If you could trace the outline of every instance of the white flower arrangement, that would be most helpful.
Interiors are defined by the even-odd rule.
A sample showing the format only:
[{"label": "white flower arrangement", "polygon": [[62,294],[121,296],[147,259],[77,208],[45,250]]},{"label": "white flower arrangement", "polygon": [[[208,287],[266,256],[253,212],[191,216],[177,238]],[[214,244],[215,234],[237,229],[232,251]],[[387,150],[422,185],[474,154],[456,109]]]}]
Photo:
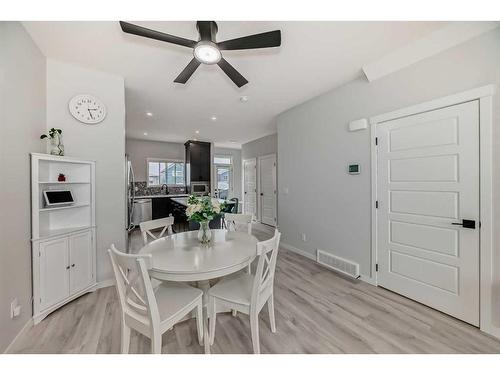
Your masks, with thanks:
[{"label": "white flower arrangement", "polygon": [[200,222],[213,220],[215,216],[221,213],[221,211],[225,205],[223,202],[222,204],[216,199],[208,197],[198,197],[191,195],[188,199],[187,203],[188,203],[186,210],[186,215],[190,221]]}]

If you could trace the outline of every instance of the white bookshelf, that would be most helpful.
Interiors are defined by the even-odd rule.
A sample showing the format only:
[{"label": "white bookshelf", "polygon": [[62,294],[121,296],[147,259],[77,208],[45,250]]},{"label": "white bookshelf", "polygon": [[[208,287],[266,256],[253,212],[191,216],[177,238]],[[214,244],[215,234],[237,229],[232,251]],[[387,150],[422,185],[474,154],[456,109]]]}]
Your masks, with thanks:
[{"label": "white bookshelf", "polygon": [[[31,158],[32,242],[33,277],[33,307],[35,324],[39,322],[52,311],[94,288],[96,284],[96,267],[95,182],[95,162],[69,157],[62,157],[44,154],[32,153]],[[43,192],[49,190],[60,190],[67,189],[73,194],[74,203],[66,206],[46,207]],[[57,181],[59,173],[65,174],[66,181]]]},{"label": "white bookshelf", "polygon": [[[67,157],[61,157],[44,154],[35,154],[31,155],[32,161],[32,240],[43,238],[54,231],[61,232],[67,231],[72,232],[74,228],[93,228],[95,224],[95,190],[94,186],[95,172],[95,162]],[[43,192],[47,190],[59,190],[66,189],[71,190],[74,200],[74,204],[60,207],[45,207]],[[62,182],[56,181],[60,172],[66,176],[66,181]]]}]

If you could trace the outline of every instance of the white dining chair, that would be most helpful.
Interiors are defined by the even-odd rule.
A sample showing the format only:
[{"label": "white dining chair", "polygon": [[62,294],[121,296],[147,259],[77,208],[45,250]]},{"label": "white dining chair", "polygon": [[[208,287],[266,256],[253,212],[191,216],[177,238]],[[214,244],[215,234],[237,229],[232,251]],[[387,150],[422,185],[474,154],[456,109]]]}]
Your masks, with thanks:
[{"label": "white dining chair", "polygon": [[250,319],[251,335],[254,353],[259,355],[260,351],[259,337],[258,316],[261,310],[266,303],[268,308],[271,332],[275,333],[276,329],[274,309],[273,291],[274,277],[279,244],[281,234],[276,228],[274,236],[271,239],[257,243],[257,250],[258,262],[255,275],[247,274],[240,274],[222,280],[210,289],[208,293],[209,299],[209,321],[210,343],[212,346],[215,336],[216,316],[217,304],[227,308],[249,315]]},{"label": "white dining chair", "polygon": [[[174,217],[170,215],[170,216],[164,218],[152,220],[140,223],[140,228],[143,240],[145,246],[148,242],[148,234],[154,240],[162,237],[165,235],[172,235],[173,231]],[[150,231],[161,228],[163,228],[159,235],[155,235]]]},{"label": "white dining chair", "polygon": [[151,255],[134,255],[126,254],[117,250],[113,244],[108,251],[114,272],[121,309],[121,353],[129,353],[131,328],[151,339],[151,353],[160,355],[162,346],[162,334],[171,328],[194,309],[197,323],[198,342],[202,345],[203,339],[202,290],[180,283],[161,282],[154,290],[147,270],[151,268]]},{"label": "white dining chair", "polygon": [[[228,231],[246,231],[250,236],[252,233],[252,226],[253,214],[241,214],[225,213],[224,218],[226,227]],[[251,273],[251,264],[249,264],[247,270],[248,273]]]},{"label": "white dining chair", "polygon": [[248,234],[252,234],[252,223],[253,215],[249,214],[242,214],[224,213],[224,217],[226,224],[227,230],[232,231],[238,231],[244,229]]}]

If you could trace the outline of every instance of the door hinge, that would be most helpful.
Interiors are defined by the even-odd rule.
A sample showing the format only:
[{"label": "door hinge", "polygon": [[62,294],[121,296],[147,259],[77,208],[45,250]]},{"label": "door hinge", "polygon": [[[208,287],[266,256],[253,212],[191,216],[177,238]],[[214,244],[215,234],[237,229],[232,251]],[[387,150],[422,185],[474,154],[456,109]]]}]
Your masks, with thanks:
[{"label": "door hinge", "polygon": [[378,137],[375,137],[375,145],[378,145]]},{"label": "door hinge", "polygon": [[375,266],[375,271],[378,272],[379,270],[379,266],[377,263]]},{"label": "door hinge", "polygon": [[379,207],[379,203],[377,199],[375,202],[375,208],[378,209]]}]

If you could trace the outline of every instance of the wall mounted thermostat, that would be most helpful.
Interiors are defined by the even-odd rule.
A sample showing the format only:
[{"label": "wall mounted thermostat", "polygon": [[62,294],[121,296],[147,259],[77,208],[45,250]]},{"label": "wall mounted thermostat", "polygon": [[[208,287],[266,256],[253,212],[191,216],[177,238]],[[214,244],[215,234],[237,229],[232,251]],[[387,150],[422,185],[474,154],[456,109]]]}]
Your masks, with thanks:
[{"label": "wall mounted thermostat", "polygon": [[352,175],[359,174],[360,174],[360,164],[349,164],[348,167],[348,173]]}]

